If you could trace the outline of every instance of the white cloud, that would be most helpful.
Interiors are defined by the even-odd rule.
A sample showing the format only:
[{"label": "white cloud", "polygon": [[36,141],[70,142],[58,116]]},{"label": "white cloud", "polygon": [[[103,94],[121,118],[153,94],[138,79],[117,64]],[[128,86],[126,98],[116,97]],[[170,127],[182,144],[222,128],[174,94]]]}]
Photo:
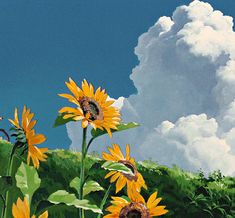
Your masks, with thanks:
[{"label": "white cloud", "polygon": [[123,106],[125,97],[124,99],[124,97],[120,97],[117,99],[113,99],[115,98],[108,97],[107,101],[108,100],[114,100],[115,101],[112,106],[113,106],[119,109],[120,110]]},{"label": "white cloud", "polygon": [[[195,171],[200,168],[207,173],[213,170],[220,169],[226,174],[235,174],[235,139],[234,135],[235,131],[235,36],[233,29],[233,21],[231,17],[225,16],[219,11],[213,10],[210,4],[195,0],[188,6],[181,6],[176,9],[172,17],[162,17],[145,33],[140,36],[135,52],[139,60],[139,65],[134,68],[130,77],[138,92],[125,99],[121,110],[124,121],[135,121],[143,124],[140,128],[114,135],[113,142],[119,142],[123,147],[125,143],[133,144],[132,152],[137,159],[145,159],[150,158],[166,165],[176,164],[185,169]],[[109,145],[112,141],[103,137],[96,144],[94,150],[104,150],[103,145]],[[68,127],[68,133],[75,129]]]},{"label": "white cloud", "polygon": [[[185,169],[195,171],[202,168],[206,173],[215,170],[220,169],[226,174],[233,174],[235,169],[235,155],[230,153],[231,148],[225,139],[218,136],[218,124],[214,118],[208,119],[204,113],[200,115],[190,115],[186,117],[182,117],[174,124],[168,121],[164,121],[146,140],[143,145],[141,151],[145,153],[144,156],[153,157],[163,164],[176,164]],[[147,153],[143,150],[151,150],[151,153]],[[229,136],[227,136],[227,140],[229,140]],[[154,145],[158,142],[156,146]]]}]

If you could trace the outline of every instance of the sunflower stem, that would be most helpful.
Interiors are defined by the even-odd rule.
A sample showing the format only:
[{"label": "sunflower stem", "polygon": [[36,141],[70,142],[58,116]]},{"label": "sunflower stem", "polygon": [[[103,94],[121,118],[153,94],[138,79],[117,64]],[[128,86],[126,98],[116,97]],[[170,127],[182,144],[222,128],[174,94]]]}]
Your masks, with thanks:
[{"label": "sunflower stem", "polygon": [[89,141],[86,148],[85,154],[87,154],[90,146],[93,141],[95,138],[92,137]]},{"label": "sunflower stem", "polygon": [[[84,128],[83,131],[82,149],[81,160],[80,178],[80,180],[79,195],[79,199],[82,200],[83,198],[83,190],[85,175],[85,168],[84,163],[86,156],[86,144],[87,132],[87,128]],[[82,209],[79,210],[80,218],[84,218],[85,217],[84,214],[84,210]]]},{"label": "sunflower stem", "polygon": [[[106,202],[110,192],[112,184],[111,183],[106,191],[104,196],[102,200],[100,206],[100,208],[103,212],[103,208]],[[97,218],[101,218],[101,214],[99,214],[98,213]]]},{"label": "sunflower stem", "polygon": [[[11,176],[12,174],[12,165],[15,152],[17,147],[15,143],[13,147],[14,148],[12,148],[8,164],[7,172],[7,176]],[[5,205],[4,217],[7,218],[8,218],[7,211],[8,211],[9,195],[9,191],[7,190],[6,192]]]}]

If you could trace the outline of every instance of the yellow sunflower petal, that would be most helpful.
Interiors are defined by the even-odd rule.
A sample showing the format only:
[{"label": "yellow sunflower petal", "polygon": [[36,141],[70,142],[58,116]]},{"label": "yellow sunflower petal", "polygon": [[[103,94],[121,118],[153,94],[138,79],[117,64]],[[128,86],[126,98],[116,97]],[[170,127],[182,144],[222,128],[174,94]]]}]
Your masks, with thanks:
[{"label": "yellow sunflower petal", "polygon": [[82,122],[82,128],[86,128],[87,127],[89,123],[87,119],[83,119]]},{"label": "yellow sunflower petal", "polygon": [[117,171],[112,171],[107,174],[106,175],[104,178],[106,179],[115,174],[116,172]]},{"label": "yellow sunflower petal", "polygon": [[110,137],[111,139],[112,137],[112,133],[110,129],[110,128],[105,127],[105,128],[107,132]]},{"label": "yellow sunflower petal", "polygon": [[117,144],[113,144],[113,147],[116,154],[118,154],[118,155],[121,159],[125,159],[122,153],[119,145]]},{"label": "yellow sunflower petal", "polygon": [[67,119],[72,118],[76,116],[75,114],[65,114],[63,117],[63,119]]},{"label": "yellow sunflower petal", "polygon": [[110,181],[111,183],[115,182],[120,175],[120,172],[116,172],[111,178]]},{"label": "yellow sunflower petal", "polygon": [[91,97],[90,92],[90,90],[89,85],[85,79],[84,79],[82,83],[82,88],[84,96]]},{"label": "yellow sunflower petal", "polygon": [[126,160],[130,160],[130,147],[128,143],[126,146]]},{"label": "yellow sunflower petal", "polygon": [[146,185],[142,175],[139,173],[138,173],[137,177],[138,175],[138,182],[140,185],[142,187],[146,189],[147,189],[147,185]]},{"label": "yellow sunflower petal", "polygon": [[48,211],[45,211],[43,214],[38,217],[39,218],[48,218]]},{"label": "yellow sunflower petal", "polygon": [[18,110],[19,109],[15,108],[14,116],[15,122],[16,123],[18,128],[19,128],[19,121],[18,114]]},{"label": "yellow sunflower petal", "polygon": [[116,162],[120,160],[115,156],[113,156],[104,152],[102,152],[102,156],[104,160],[111,161],[115,161]]},{"label": "yellow sunflower petal", "polygon": [[125,199],[121,197],[117,197],[114,196],[110,197],[114,200],[110,202],[114,203],[112,204],[119,206],[117,205],[129,204],[129,202]]},{"label": "yellow sunflower petal", "polygon": [[148,208],[151,209],[157,206],[162,199],[163,198],[158,198],[155,200],[150,204],[149,204]]},{"label": "yellow sunflower petal", "polygon": [[157,192],[155,192],[152,194],[151,195],[148,200],[147,203],[147,207],[151,206],[152,202],[156,199],[157,195]]},{"label": "yellow sunflower petal", "polygon": [[144,199],[140,193],[133,189],[129,189],[128,196],[131,200],[133,202],[135,202],[140,203],[140,202],[144,204],[145,204],[145,200]]},{"label": "yellow sunflower petal", "polygon": [[12,209],[12,213],[14,218],[30,218],[30,213],[28,201],[26,197],[25,197],[23,201],[19,198],[17,200],[16,205],[14,202]]},{"label": "yellow sunflower petal", "polygon": [[116,183],[116,193],[117,193],[121,190],[122,190],[124,186],[125,186],[127,181],[126,182],[126,178],[124,178],[121,174]]},{"label": "yellow sunflower petal", "polygon": [[83,119],[85,117],[83,116],[76,116],[72,118],[74,119],[72,120],[78,121]]},{"label": "yellow sunflower petal", "polygon": [[29,142],[27,143],[31,144],[36,145],[34,144],[39,144],[43,143],[46,139],[46,137],[42,134],[36,134],[38,135],[34,135],[32,138],[28,139]]},{"label": "yellow sunflower petal", "polygon": [[150,209],[150,216],[160,216],[165,214],[169,211],[165,209],[165,206],[159,206],[157,207],[153,208],[155,209]]},{"label": "yellow sunflower petal", "polygon": [[112,156],[116,157],[118,160],[123,160],[124,158],[122,154],[120,155],[119,151],[118,153],[117,150],[115,150],[114,146],[113,148],[109,147],[108,147],[108,149]]}]

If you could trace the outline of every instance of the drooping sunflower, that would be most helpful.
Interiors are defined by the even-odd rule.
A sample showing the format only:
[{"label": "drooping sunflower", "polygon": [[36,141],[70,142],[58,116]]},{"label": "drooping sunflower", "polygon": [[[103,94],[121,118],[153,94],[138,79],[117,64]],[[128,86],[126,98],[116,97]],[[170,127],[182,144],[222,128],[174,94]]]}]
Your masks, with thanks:
[{"label": "drooping sunflower", "polygon": [[123,164],[127,167],[132,171],[133,175],[125,174],[121,172],[117,171],[112,171],[108,173],[105,177],[106,178],[111,177],[110,182],[112,183],[116,181],[117,179],[116,186],[116,193],[117,193],[121,190],[127,185],[127,191],[128,193],[133,190],[136,191],[140,191],[141,187],[143,187],[147,190],[147,187],[144,180],[142,176],[138,171],[136,167],[134,158],[130,158],[130,147],[127,143],[126,148],[126,156],[125,158],[118,144],[113,144],[113,148],[109,147],[107,148],[110,152],[110,154],[103,152],[102,155],[104,160],[118,162]]},{"label": "drooping sunflower", "polygon": [[24,136],[23,141],[21,138],[20,147],[24,147],[24,149],[28,151],[27,159],[27,163],[29,166],[31,157],[33,164],[35,168],[39,168],[39,161],[46,161],[47,155],[45,154],[48,150],[48,148],[38,148],[36,145],[43,143],[46,139],[44,135],[42,134],[35,134],[35,130],[33,129],[37,121],[36,120],[32,120],[34,116],[34,114],[30,112],[30,109],[28,109],[24,106],[22,114],[22,119],[20,124],[18,116],[18,111],[16,107],[14,115],[14,120],[9,119],[10,122],[14,125],[15,131],[16,131],[15,136],[17,136],[17,141],[19,138],[20,133],[22,138],[22,134]]},{"label": "drooping sunflower", "polygon": [[[14,203],[12,207],[12,214],[14,218],[30,218],[30,208],[29,206],[28,199],[25,197],[23,202],[19,197],[17,200],[16,204]],[[37,218],[48,218],[48,211],[46,211]],[[31,218],[36,218],[36,217],[34,214]]]},{"label": "drooping sunflower", "polygon": [[90,124],[94,129],[98,128],[102,130],[105,129],[108,133],[111,138],[112,136],[111,129],[117,129],[117,125],[119,124],[120,120],[120,114],[118,109],[111,105],[115,102],[112,100],[108,100],[108,95],[103,88],[102,91],[100,87],[94,92],[93,84],[88,84],[86,80],[83,80],[82,84],[82,88],[79,88],[73,80],[69,77],[69,82],[66,82],[66,85],[73,95],[67,94],[59,94],[59,96],[66,98],[77,106],[76,108],[70,107],[64,107],[58,112],[63,114],[63,118],[66,119],[71,118],[76,121],[82,120],[82,128],[86,128]]},{"label": "drooping sunflower", "polygon": [[163,215],[167,213],[169,211],[164,208],[167,206],[158,206],[159,202],[163,199],[161,198],[157,198],[157,192],[154,192],[149,198],[147,202],[146,203],[144,199],[141,195],[141,194],[135,191],[136,192],[131,192],[128,196],[130,200],[130,202],[123,198],[119,197],[112,197],[113,201],[111,201],[112,205],[105,210],[111,213],[102,217],[105,218],[150,218]]}]

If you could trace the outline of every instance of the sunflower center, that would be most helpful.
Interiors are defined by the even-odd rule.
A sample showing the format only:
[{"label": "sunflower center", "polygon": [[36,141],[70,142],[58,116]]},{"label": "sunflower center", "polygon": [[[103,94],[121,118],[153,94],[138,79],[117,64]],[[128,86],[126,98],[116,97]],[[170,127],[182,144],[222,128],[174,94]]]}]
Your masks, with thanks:
[{"label": "sunflower center", "polygon": [[119,218],[150,218],[149,210],[148,210],[144,204],[140,203],[131,202],[130,204],[122,208],[121,212],[120,210]]},{"label": "sunflower center", "polygon": [[134,211],[130,211],[127,215],[128,218],[141,218],[141,212],[136,210],[132,210]]},{"label": "sunflower center", "polygon": [[124,160],[118,160],[120,161],[118,162],[123,164],[132,171],[133,175],[123,173],[124,176],[128,179],[132,181],[133,180],[137,181],[138,177],[138,172],[136,168],[130,161]]},{"label": "sunflower center", "polygon": [[88,97],[83,97],[79,99],[79,101],[82,111],[83,109],[84,115],[90,114],[89,115],[89,119],[93,121],[96,120],[103,120],[103,113],[102,109],[98,103],[93,99]]}]

